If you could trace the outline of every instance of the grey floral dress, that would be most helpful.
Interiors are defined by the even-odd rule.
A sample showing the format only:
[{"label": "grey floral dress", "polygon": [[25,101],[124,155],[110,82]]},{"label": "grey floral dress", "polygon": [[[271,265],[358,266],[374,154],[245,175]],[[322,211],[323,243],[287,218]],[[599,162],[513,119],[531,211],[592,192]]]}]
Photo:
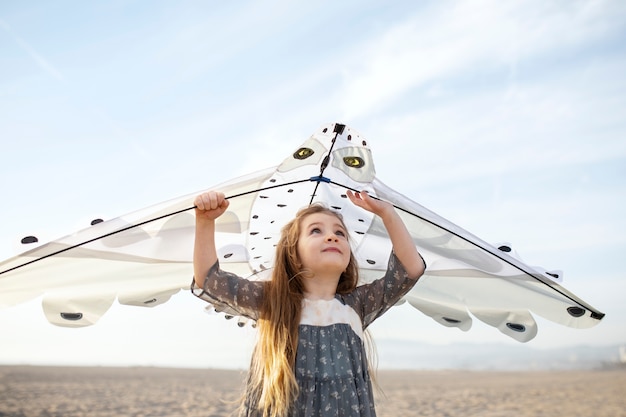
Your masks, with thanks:
[{"label": "grey floral dress", "polygon": [[[416,284],[417,280],[409,278],[404,268],[393,252],[389,260],[387,270],[383,277],[371,283],[359,286],[349,294],[337,294],[333,300],[304,300],[299,330],[299,342],[296,355],[295,372],[299,387],[299,395],[289,416],[322,417],[340,416],[359,417],[375,417],[373,394],[364,341],[364,330],[392,306]],[[203,290],[193,286],[195,295],[213,304],[217,309],[257,320],[263,294],[263,283],[259,281],[250,281],[220,269],[217,262],[209,271]],[[242,416],[262,416],[262,411],[255,408],[256,399],[252,392],[247,392]]]}]

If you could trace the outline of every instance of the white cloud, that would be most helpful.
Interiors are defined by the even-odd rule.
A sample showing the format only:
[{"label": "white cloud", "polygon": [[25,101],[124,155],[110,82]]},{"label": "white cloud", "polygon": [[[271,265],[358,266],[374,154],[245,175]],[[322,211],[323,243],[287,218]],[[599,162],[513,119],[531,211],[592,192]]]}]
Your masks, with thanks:
[{"label": "white cloud", "polygon": [[547,56],[557,51],[561,53],[571,48],[583,48],[604,35],[611,34],[623,26],[624,7],[605,2],[597,2],[592,4],[577,2],[541,3],[486,1],[473,2],[444,3],[408,18],[403,23],[394,25],[381,39],[368,39],[353,55],[344,60],[344,79],[343,106],[349,118],[378,110],[399,96],[418,86],[478,71],[492,71],[503,66],[509,68],[513,80],[520,62]]},{"label": "white cloud", "polygon": [[27,42],[23,38],[16,34],[8,23],[2,19],[0,19],[0,26],[18,45],[23,51],[27,53],[44,72],[59,81],[65,81],[64,77],[59,70],[42,55],[39,53]]}]

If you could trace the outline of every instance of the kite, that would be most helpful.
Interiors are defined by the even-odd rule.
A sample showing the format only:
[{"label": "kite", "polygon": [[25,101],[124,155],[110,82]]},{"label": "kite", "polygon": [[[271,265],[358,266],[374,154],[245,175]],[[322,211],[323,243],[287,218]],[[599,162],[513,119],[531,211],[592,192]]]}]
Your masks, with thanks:
[{"label": "kite", "polygon": [[[527,265],[509,244],[490,244],[385,185],[376,176],[372,153],[367,142],[358,132],[343,124],[333,123],[322,126],[279,165],[211,187],[225,193],[230,202],[229,210],[216,221],[216,241],[221,268],[236,274],[257,279],[267,279],[272,268],[275,246],[282,227],[302,207],[315,202],[321,202],[342,214],[350,234],[352,248],[359,265],[361,281],[368,282],[383,275],[392,245],[380,219],[350,203],[345,190],[366,191],[372,196],[392,203],[409,230],[418,249],[429,266],[416,286],[401,300],[443,325],[468,331],[476,318],[520,342],[530,341],[538,332],[534,314],[563,325],[575,328],[589,328],[599,323],[605,315],[561,286],[562,273]],[[27,251],[0,263],[0,307],[11,306],[42,296],[43,311],[50,322],[59,326],[80,327],[94,324],[116,301],[125,305],[152,307],[163,303],[176,293],[190,288],[195,220],[193,208],[195,193],[149,207],[108,221],[94,220],[90,226],[71,235],[43,244],[33,235],[21,240]]]}]

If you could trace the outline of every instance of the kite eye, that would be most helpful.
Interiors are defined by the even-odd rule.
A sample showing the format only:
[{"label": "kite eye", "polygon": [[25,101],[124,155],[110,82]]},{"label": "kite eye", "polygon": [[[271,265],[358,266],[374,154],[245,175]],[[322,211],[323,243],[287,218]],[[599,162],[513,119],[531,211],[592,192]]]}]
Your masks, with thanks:
[{"label": "kite eye", "polygon": [[343,158],[344,163],[349,167],[354,168],[361,168],[365,165],[365,161],[360,157],[356,156],[348,156]]},{"label": "kite eye", "polygon": [[303,160],[307,158],[308,158],[314,154],[314,151],[310,148],[303,147],[299,149],[293,154],[294,159]]}]

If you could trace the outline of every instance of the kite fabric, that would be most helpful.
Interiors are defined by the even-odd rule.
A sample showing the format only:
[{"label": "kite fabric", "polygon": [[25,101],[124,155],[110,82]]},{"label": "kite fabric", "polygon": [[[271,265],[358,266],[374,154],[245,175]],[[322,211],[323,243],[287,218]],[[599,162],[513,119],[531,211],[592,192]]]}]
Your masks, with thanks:
[{"label": "kite fabric", "polygon": [[[285,158],[281,165],[209,187],[225,193],[230,202],[229,210],[216,220],[216,240],[220,265],[224,270],[255,279],[267,279],[272,267],[275,248],[282,227],[301,208],[314,202],[321,202],[342,214],[350,235],[352,249],[359,265],[362,283],[383,276],[392,246],[381,220],[349,202],[345,190],[363,191],[393,204],[413,237],[416,246],[429,267],[418,283],[402,300],[444,326],[469,331],[474,317],[522,343],[531,340],[538,332],[533,314],[572,328],[588,328],[600,322],[604,315],[561,286],[562,273],[526,265],[509,244],[493,246],[385,185],[376,176],[372,153],[367,142],[359,133],[347,126],[333,123],[323,126]],[[40,245],[33,236],[24,239],[25,252],[0,263],[0,308],[14,305],[42,296],[43,310],[48,320],[57,326],[78,327],[94,324],[116,300],[121,304],[150,307],[165,303],[174,293],[188,289],[192,274],[192,257],[195,225],[193,199],[200,191],[110,220],[101,222],[57,240]]]}]

